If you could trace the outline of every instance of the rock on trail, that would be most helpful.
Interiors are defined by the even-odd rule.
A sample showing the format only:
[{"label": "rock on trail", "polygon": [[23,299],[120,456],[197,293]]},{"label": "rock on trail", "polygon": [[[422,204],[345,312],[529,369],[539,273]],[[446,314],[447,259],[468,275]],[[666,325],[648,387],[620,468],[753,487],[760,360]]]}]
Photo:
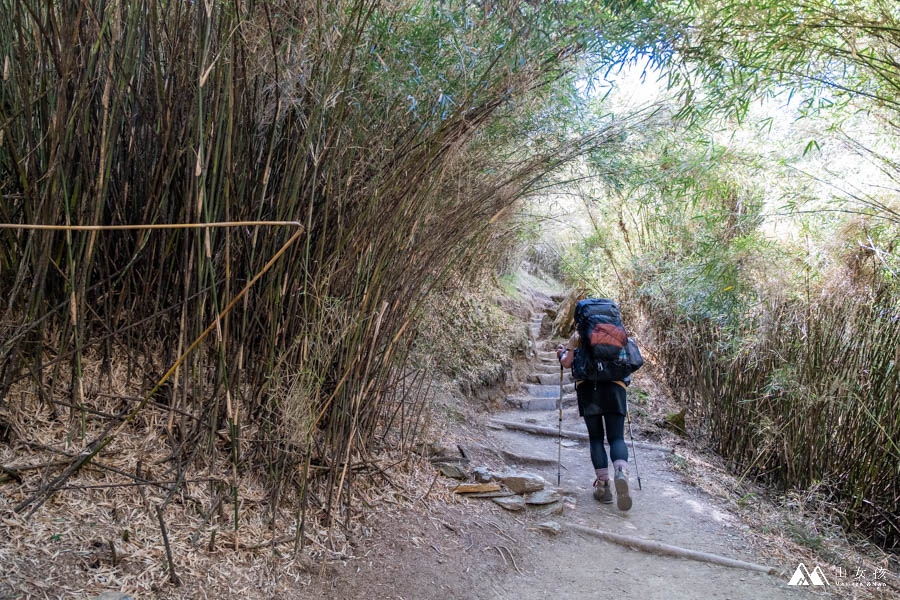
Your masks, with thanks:
[{"label": "rock on trail", "polygon": [[543,490],[547,483],[542,477],[522,471],[514,471],[500,474],[496,477],[512,491],[518,494],[523,494]]}]

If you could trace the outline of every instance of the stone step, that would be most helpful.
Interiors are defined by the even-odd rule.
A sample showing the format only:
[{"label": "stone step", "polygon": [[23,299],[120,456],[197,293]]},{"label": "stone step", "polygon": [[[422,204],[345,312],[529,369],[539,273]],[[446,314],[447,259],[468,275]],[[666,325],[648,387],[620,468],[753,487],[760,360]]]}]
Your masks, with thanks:
[{"label": "stone step", "polygon": [[[524,410],[555,410],[557,407],[558,396],[553,398],[523,396],[525,397],[508,397],[505,401],[515,407]],[[575,406],[577,403],[577,397],[573,394],[563,396],[563,407]]]},{"label": "stone step", "polygon": [[542,350],[538,350],[536,353],[537,357],[542,360],[547,360],[558,361],[558,359],[555,351]]},{"label": "stone step", "polygon": [[[534,372],[544,374],[554,374],[558,375],[560,368],[558,361],[554,364],[543,364],[541,363],[533,365]],[[564,369],[568,374],[572,371],[569,369]]]},{"label": "stone step", "polygon": [[[528,376],[528,382],[530,383],[546,385],[559,385],[559,369],[556,369],[554,372],[546,373],[537,372],[533,373]],[[563,380],[563,384],[571,383],[575,383],[569,370],[564,373]]]},{"label": "stone step", "polygon": [[[554,385],[532,384],[525,384],[526,392],[528,396],[537,397],[557,397],[559,394],[559,388],[558,384]],[[575,391],[574,387],[574,383],[563,384],[563,393],[571,393]]]}]

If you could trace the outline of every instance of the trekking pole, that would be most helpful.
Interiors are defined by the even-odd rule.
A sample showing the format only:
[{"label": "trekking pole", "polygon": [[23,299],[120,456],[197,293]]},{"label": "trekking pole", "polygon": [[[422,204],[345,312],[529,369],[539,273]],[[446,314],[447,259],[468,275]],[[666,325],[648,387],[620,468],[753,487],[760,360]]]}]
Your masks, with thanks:
[{"label": "trekking pole", "polygon": [[641,479],[639,474],[638,465],[633,434],[630,417],[630,412],[626,405],[626,416],[628,424],[629,429],[629,433],[632,443],[632,454],[634,458],[635,466],[635,472],[639,486],[639,489],[642,490]]},{"label": "trekking pole", "polygon": [[563,379],[564,367],[560,364],[559,392],[558,411],[558,470],[557,485],[559,486],[561,482],[561,439],[562,417],[562,405],[563,383]]}]

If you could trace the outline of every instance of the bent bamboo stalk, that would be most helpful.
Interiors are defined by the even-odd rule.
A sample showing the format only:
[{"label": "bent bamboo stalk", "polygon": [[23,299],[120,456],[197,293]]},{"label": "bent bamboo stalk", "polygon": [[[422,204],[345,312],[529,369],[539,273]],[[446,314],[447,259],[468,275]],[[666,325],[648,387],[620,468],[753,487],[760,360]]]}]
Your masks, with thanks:
[{"label": "bent bamboo stalk", "polygon": [[692,550],[659,542],[626,536],[584,526],[572,524],[563,524],[563,526],[572,531],[645,552],[683,558],[735,568],[761,572],[773,575],[777,573],[776,568],[709,553]]},{"label": "bent bamboo stalk", "polygon": [[[552,436],[555,437],[559,435],[567,439],[588,440],[590,436],[585,432],[574,431],[568,430],[562,430],[561,434],[557,430],[553,428],[511,421],[493,419],[491,422],[509,429],[542,435]],[[664,452],[675,452],[672,448],[665,446],[645,442],[635,441],[634,445],[639,448],[650,450],[656,450]]]},{"label": "bent bamboo stalk", "polygon": [[111,231],[134,230],[193,229],[228,228],[243,226],[290,226],[304,228],[303,224],[296,221],[229,221],[225,222],[189,223],[163,223],[141,224],[105,225],[63,225],[39,224],[0,223],[0,229],[38,230],[49,231]]}]

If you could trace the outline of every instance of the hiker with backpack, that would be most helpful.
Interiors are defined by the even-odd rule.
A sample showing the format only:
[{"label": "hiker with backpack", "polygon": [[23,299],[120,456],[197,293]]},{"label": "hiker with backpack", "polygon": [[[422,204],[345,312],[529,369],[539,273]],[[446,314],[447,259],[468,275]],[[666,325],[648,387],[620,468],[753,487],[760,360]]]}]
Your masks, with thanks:
[{"label": "hiker with backpack", "polygon": [[617,305],[610,299],[587,298],[577,303],[575,313],[576,330],[566,345],[557,346],[557,356],[563,368],[572,368],[580,416],[584,418],[588,430],[591,458],[596,476],[593,495],[600,502],[609,503],[613,501],[607,456],[603,441],[604,431],[610,447],[610,457],[613,463],[617,505],[620,510],[627,511],[632,506],[627,473],[628,450],[624,438],[624,427],[627,414],[626,389],[630,381],[630,374],[643,364],[636,344],[627,337]]}]

